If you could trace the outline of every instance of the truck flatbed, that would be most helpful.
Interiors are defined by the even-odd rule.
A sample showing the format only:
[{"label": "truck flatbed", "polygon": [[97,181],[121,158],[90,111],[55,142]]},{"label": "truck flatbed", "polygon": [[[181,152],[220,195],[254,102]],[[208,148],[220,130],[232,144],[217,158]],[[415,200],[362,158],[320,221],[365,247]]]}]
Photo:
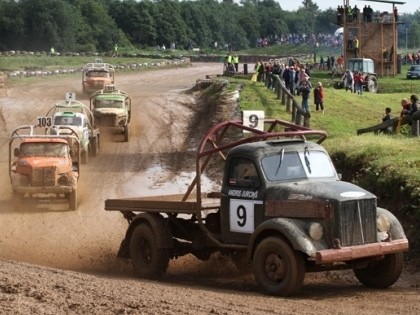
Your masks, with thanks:
[{"label": "truck flatbed", "polygon": [[183,201],[184,194],[178,194],[159,196],[138,197],[117,199],[107,199],[105,202],[105,209],[110,211],[117,210],[123,212],[161,212],[168,213],[191,214],[195,214],[200,211],[215,210],[220,207],[220,197],[218,198],[219,193],[210,193],[204,195],[201,200],[201,204],[194,198]]}]

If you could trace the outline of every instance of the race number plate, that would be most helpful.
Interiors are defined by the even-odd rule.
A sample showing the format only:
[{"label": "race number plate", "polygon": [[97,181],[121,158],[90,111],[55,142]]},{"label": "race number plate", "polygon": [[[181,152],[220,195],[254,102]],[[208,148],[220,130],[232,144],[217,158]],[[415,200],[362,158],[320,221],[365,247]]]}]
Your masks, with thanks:
[{"label": "race number plate", "polygon": [[[264,129],[264,121],[265,115],[264,111],[259,111],[255,110],[253,111],[242,111],[242,124],[245,126],[249,127],[263,131]],[[244,130],[244,133],[248,133],[249,131]]]},{"label": "race number plate", "polygon": [[40,127],[51,127],[53,125],[52,121],[52,117],[49,117],[43,116],[41,117],[37,117],[37,126]]},{"label": "race number plate", "polygon": [[230,223],[230,231],[234,232],[249,233],[253,233],[255,229],[254,224],[254,216],[255,204],[262,204],[262,201],[254,200],[232,199],[230,201],[229,219]]},{"label": "race number plate", "polygon": [[65,95],[65,100],[68,102],[72,101],[76,101],[76,93],[74,92],[67,92]]}]

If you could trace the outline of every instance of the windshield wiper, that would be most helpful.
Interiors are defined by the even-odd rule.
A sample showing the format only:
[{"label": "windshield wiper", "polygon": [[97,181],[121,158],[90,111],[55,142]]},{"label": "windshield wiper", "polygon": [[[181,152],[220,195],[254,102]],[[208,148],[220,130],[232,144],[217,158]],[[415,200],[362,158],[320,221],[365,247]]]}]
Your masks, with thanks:
[{"label": "windshield wiper", "polygon": [[275,175],[276,176],[281,166],[284,156],[284,148],[282,148],[280,152],[280,158],[279,163],[277,167],[277,169]]},{"label": "windshield wiper", "polygon": [[310,162],[308,158],[309,154],[310,154],[308,148],[309,147],[305,147],[304,151],[304,155],[305,163],[309,173],[311,174]]}]

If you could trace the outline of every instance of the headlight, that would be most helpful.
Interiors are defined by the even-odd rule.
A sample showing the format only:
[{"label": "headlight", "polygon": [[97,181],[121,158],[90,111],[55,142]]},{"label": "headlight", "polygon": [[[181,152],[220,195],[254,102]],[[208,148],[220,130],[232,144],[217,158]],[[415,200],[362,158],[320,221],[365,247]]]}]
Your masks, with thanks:
[{"label": "headlight", "polygon": [[311,223],[309,229],[309,234],[312,239],[316,241],[320,240],[322,238],[323,234],[323,228],[321,224],[316,222],[315,223]]},{"label": "headlight", "polygon": [[64,175],[61,175],[58,180],[58,185],[62,186],[66,186],[69,185],[69,181],[70,182],[68,177],[65,173]]},{"label": "headlight", "polygon": [[386,215],[380,214],[377,218],[376,223],[377,221],[377,228],[379,232],[388,232],[390,229],[390,224],[389,220]]}]

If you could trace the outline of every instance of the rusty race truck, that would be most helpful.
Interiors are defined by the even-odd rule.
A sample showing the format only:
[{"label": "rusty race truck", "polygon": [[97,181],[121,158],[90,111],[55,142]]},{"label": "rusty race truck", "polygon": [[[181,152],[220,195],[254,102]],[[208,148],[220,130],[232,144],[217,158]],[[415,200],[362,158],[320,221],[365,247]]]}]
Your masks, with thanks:
[{"label": "rusty race truck", "polygon": [[94,115],[87,106],[82,103],[75,100],[75,93],[66,93],[66,97],[65,100],[58,102],[49,109],[42,121],[47,123],[47,127],[49,126],[54,127],[49,130],[55,131],[53,128],[59,126],[69,126],[76,131],[79,137],[81,145],[81,162],[84,164],[88,163],[89,156],[96,157],[100,151],[100,130],[95,125]]},{"label": "rusty race truck", "polygon": [[96,59],[94,63],[87,63],[82,69],[82,86],[83,92],[89,94],[102,89],[106,86],[104,85],[114,84],[115,74],[115,67],[109,63],[105,63],[100,59]]},{"label": "rusty race truck", "polygon": [[131,118],[131,98],[129,94],[121,90],[116,89],[115,85],[106,85],[104,89],[98,91],[93,93],[90,98],[90,108],[95,118],[97,125],[101,128],[113,128],[121,131],[124,136],[124,141],[129,141],[129,134]]},{"label": "rusty race truck", "polygon": [[[351,183],[341,181],[326,150],[320,145],[326,137],[326,133],[278,120],[265,121],[265,130],[258,130],[247,126],[240,121],[223,122],[210,129],[200,141],[196,155],[196,175],[185,194],[164,196],[112,199],[105,200],[105,210],[119,210],[128,221],[129,225],[118,252],[118,257],[131,259],[136,275],[145,278],[160,278],[165,272],[170,260],[191,253],[201,260],[207,260],[215,252],[231,256],[237,266],[252,267],[257,283],[264,292],[271,295],[286,296],[298,293],[302,287],[306,272],[346,269],[352,269],[358,280],[367,287],[385,288],[394,284],[400,276],[403,266],[403,252],[408,250],[408,241],[401,225],[395,216],[388,210],[378,207],[375,195]],[[223,168],[223,178],[220,191],[202,192],[201,179],[207,168],[217,166]]]},{"label": "rusty race truck", "polygon": [[[20,207],[24,200],[48,199],[48,201],[60,199],[67,199],[69,204],[69,209],[73,210],[77,210],[77,187],[80,171],[80,142],[76,132],[69,127],[63,126],[56,130],[54,135],[49,134],[48,128],[30,125],[25,125],[17,128],[12,132],[9,144],[9,175],[12,186],[12,200],[16,208]],[[12,158],[12,151],[14,156],[15,159]],[[61,130],[64,134],[60,134]]]}]

